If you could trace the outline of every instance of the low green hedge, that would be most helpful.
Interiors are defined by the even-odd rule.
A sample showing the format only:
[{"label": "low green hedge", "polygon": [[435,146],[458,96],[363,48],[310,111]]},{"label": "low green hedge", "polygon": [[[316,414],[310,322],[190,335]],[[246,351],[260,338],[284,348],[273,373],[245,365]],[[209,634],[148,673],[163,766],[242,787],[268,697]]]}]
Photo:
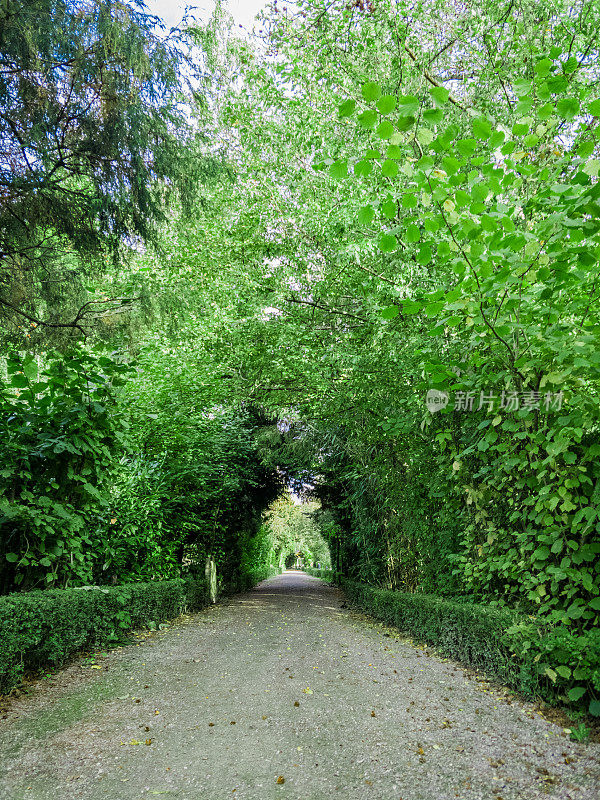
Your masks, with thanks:
[{"label": "low green hedge", "polygon": [[281,574],[281,569],[277,567],[263,567],[258,569],[249,570],[239,573],[235,579],[224,589],[225,593],[230,594],[247,591],[260,582],[276,575]]},{"label": "low green hedge", "polygon": [[118,641],[125,630],[153,623],[157,623],[176,617],[184,610],[198,609],[208,604],[209,598],[206,581],[187,577],[186,579],[129,584],[112,587],[84,587],[60,590],[33,591],[0,597],[0,691],[6,691],[18,684],[24,672],[36,670],[45,666],[59,666],[80,649]]},{"label": "low green hedge", "polygon": [[331,569],[319,568],[308,567],[304,567],[303,571],[312,576],[320,578],[327,581],[332,582],[336,580],[336,574]]},{"label": "low green hedge", "polygon": [[442,653],[500,678],[512,686],[518,682],[519,666],[506,640],[506,630],[523,618],[507,610],[448,600],[437,596],[408,593],[382,589],[341,578],[340,583],[350,604],[357,606],[377,618],[425,642],[432,644]]},{"label": "low green hedge", "polygon": [[458,601],[430,595],[405,593],[377,588],[336,575],[336,581],[343,589],[350,604],[418,639],[428,643],[447,656],[479,669],[531,697],[537,696],[549,702],[566,702],[595,716],[600,716],[600,628],[581,634],[562,625],[550,626],[537,619],[500,607]]}]

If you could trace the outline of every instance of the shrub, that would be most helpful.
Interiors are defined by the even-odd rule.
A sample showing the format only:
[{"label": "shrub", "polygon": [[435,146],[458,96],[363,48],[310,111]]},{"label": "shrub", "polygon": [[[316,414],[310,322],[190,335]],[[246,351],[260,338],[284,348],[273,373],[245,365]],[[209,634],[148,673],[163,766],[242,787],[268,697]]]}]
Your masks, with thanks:
[{"label": "shrub", "polygon": [[[443,654],[481,670],[529,696],[537,696],[551,703],[559,701],[573,704],[595,716],[600,715],[600,631],[596,629],[581,634],[562,625],[553,626],[533,617],[523,615],[506,608],[451,600],[437,596],[399,592],[377,588],[338,576],[336,580],[344,590],[349,602],[377,618],[434,646]],[[306,570],[316,575],[319,570]]]},{"label": "shrub", "polygon": [[128,584],[112,587],[84,587],[61,590],[36,591],[8,595],[0,598],[0,690],[7,691],[18,683],[24,671],[35,670],[45,666],[59,666],[80,649],[117,641],[126,630],[153,622],[157,623],[175,617],[186,609],[197,609],[209,603],[207,586],[205,580],[187,579]]},{"label": "shrub", "polygon": [[313,576],[329,582],[334,582],[336,578],[337,574],[330,569],[322,568],[304,567],[303,570],[306,573]]},{"label": "shrub", "polygon": [[365,584],[343,579],[341,583],[349,602],[363,609],[375,617],[411,634],[416,638],[435,645],[442,653],[500,678],[507,683],[513,685],[518,681],[519,669],[506,637],[506,630],[519,619],[518,615],[508,610],[449,600],[437,596],[407,593],[375,588]]},{"label": "shrub", "polygon": [[263,567],[241,571],[225,589],[226,593],[244,592],[250,589],[254,586],[262,581],[281,573],[281,568],[270,566],[263,566]]}]

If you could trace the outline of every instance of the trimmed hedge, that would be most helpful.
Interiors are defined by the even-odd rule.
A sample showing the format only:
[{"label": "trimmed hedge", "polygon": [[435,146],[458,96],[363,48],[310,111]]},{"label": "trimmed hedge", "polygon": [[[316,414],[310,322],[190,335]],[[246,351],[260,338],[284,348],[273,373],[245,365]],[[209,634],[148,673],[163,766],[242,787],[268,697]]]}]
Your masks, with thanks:
[{"label": "trimmed hedge", "polygon": [[303,571],[312,576],[317,577],[329,582],[335,582],[337,574],[330,569],[308,567],[304,567]]},{"label": "trimmed hedge", "polygon": [[126,630],[174,618],[185,610],[198,609],[209,604],[207,581],[191,578],[128,584],[111,587],[86,587],[58,590],[42,590],[8,595],[0,598],[0,691],[6,691],[18,684],[24,672],[40,669],[45,666],[59,666],[80,649],[118,641]]},{"label": "trimmed hedge", "polygon": [[522,616],[508,610],[492,607],[458,602],[431,595],[407,593],[377,588],[342,578],[339,582],[345,593],[349,602],[379,619],[423,641],[434,645],[441,653],[500,678],[506,683],[513,686],[519,683],[519,666],[507,642],[506,631],[514,624],[523,620]]},{"label": "trimmed hedge", "polygon": [[[405,593],[382,589],[347,579],[335,573],[329,573],[345,592],[348,602],[375,617],[433,646],[443,654],[476,668],[531,697],[539,697],[551,703],[561,702],[569,704],[595,716],[600,716],[600,628],[581,634],[562,625],[550,626],[533,617],[520,614],[509,609],[448,599],[431,595]],[[310,570],[310,574],[318,574],[318,570]]]},{"label": "trimmed hedge", "polygon": [[238,592],[244,592],[250,589],[260,582],[276,575],[281,574],[282,570],[278,567],[264,567],[246,571],[238,574],[234,581],[227,586],[224,590],[226,594],[232,594]]}]

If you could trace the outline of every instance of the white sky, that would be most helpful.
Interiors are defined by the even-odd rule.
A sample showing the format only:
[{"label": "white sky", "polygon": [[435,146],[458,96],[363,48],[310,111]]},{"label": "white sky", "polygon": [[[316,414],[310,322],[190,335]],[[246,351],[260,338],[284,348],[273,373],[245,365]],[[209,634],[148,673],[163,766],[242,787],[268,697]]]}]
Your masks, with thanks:
[{"label": "white sky", "polygon": [[[144,0],[150,12],[163,18],[168,27],[181,21],[186,5],[196,6],[197,10],[193,13],[200,19],[207,19],[214,7],[214,3],[209,0],[199,0],[186,2],[186,0]],[[255,16],[266,4],[268,0],[227,0],[226,7],[235,20],[236,25],[242,24],[246,29],[251,30]]]}]

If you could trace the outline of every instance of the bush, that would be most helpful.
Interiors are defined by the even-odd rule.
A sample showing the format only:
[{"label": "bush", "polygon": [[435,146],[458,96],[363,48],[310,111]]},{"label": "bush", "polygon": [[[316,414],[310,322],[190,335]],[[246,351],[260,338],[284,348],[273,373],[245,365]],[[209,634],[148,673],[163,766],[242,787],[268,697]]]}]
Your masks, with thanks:
[{"label": "bush", "polygon": [[337,573],[336,573],[330,569],[323,568],[303,567],[303,571],[308,574],[314,576],[329,582],[334,582],[336,579]]},{"label": "bush", "polygon": [[521,655],[520,681],[522,689],[548,699],[577,704],[595,716],[600,716],[600,629],[596,628],[582,633],[560,625],[542,630],[533,623],[524,623],[509,630],[513,649]]},{"label": "bush", "polygon": [[[600,715],[600,630],[596,629],[582,634],[561,625],[554,626],[505,608],[451,600],[431,595],[407,593],[381,589],[346,579],[338,575],[336,579],[343,589],[350,603],[377,618],[434,646],[445,655],[481,670],[531,697],[537,696],[551,703],[562,702],[569,703],[596,716]],[[316,575],[319,570],[306,570]]]},{"label": "bush", "polygon": [[281,574],[282,571],[280,567],[265,566],[259,568],[246,570],[239,573],[229,585],[225,589],[226,593],[245,592],[260,582],[276,575]]},{"label": "bush", "polygon": [[197,609],[209,604],[207,584],[204,580],[186,579],[128,584],[112,587],[84,587],[60,590],[33,591],[0,597],[0,691],[6,691],[16,685],[25,671],[35,670],[45,666],[59,666],[80,649],[118,641],[124,631],[153,622],[157,623],[178,616],[184,609]]},{"label": "bush", "polygon": [[498,677],[512,686],[518,682],[519,669],[506,637],[507,629],[521,619],[516,613],[507,610],[449,600],[433,595],[406,593],[376,588],[342,578],[340,582],[350,603],[359,607],[375,617],[435,646],[444,654]]}]

